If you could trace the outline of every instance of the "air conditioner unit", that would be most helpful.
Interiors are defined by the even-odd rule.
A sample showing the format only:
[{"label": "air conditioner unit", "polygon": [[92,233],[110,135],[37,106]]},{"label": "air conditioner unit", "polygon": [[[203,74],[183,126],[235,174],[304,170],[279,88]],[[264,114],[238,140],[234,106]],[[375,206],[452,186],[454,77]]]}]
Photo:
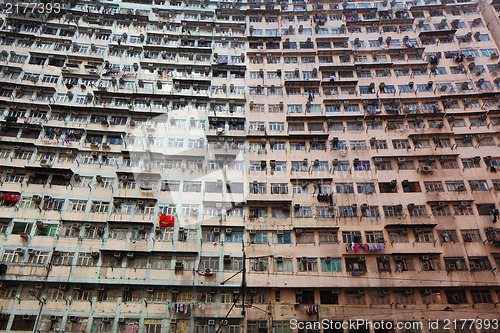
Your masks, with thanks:
[{"label": "air conditioner unit", "polygon": [[421,173],[424,174],[432,174],[434,172],[430,166],[423,166],[421,169]]},{"label": "air conditioner unit", "polygon": [[74,285],[73,288],[75,290],[80,290],[81,289],[81,285]]},{"label": "air conditioner unit", "polygon": [[175,270],[182,270],[183,268],[183,262],[181,261],[176,261],[175,266]]},{"label": "air conditioner unit", "polygon": [[456,265],[454,264],[448,264],[447,263],[446,268],[447,271],[456,270]]},{"label": "air conditioner unit", "polygon": [[208,268],[206,268],[204,272],[205,276],[210,276],[214,274],[214,271],[212,269]]},{"label": "air conditioner unit", "polygon": [[403,257],[401,256],[395,256],[394,260],[397,261],[402,261],[403,259]]}]

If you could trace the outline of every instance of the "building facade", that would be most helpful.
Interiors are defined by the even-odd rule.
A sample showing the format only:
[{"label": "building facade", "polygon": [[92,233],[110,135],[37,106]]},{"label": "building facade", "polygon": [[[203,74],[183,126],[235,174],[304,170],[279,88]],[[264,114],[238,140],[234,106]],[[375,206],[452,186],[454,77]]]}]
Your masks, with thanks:
[{"label": "building facade", "polygon": [[[0,39],[1,80],[0,161],[0,331],[11,332],[314,332],[443,332],[450,326],[455,333],[498,331],[500,232],[495,225],[499,216],[500,162],[499,66],[494,4],[458,1],[242,2],[121,0],[3,5]],[[371,324],[341,327],[348,319],[367,319]],[[481,319],[473,326],[447,320]],[[405,322],[403,327],[372,325]]]}]

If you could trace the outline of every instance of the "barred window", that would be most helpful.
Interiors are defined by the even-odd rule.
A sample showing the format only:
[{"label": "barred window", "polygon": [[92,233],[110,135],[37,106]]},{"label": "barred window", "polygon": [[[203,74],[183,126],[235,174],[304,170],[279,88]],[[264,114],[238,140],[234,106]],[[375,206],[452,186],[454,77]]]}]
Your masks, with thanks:
[{"label": "barred window", "polygon": [[77,264],[79,266],[85,266],[87,267],[92,266],[96,266],[98,258],[99,257],[95,257],[90,253],[80,253],[78,257]]},{"label": "barred window", "polygon": [[73,252],[63,252],[61,253],[53,256],[52,260],[52,264],[58,266],[58,265],[63,266],[71,266],[73,262],[75,253]]}]

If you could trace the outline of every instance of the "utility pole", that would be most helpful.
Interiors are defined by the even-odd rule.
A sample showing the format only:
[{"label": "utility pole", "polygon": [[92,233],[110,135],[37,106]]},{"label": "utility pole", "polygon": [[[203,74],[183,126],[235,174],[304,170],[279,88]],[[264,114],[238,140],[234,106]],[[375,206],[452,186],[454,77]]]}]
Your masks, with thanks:
[{"label": "utility pole", "polygon": [[32,296],[36,298],[39,302],[39,308],[35,322],[33,330],[33,333],[37,333],[39,324],[40,324],[40,319],[44,304],[45,304],[45,298],[40,298],[34,290],[29,290],[28,293]]},{"label": "utility pole", "polygon": [[244,318],[245,314],[245,304],[246,284],[246,255],[244,245],[244,241],[242,241],[243,258],[242,277],[242,288],[241,286],[242,292],[242,309],[241,313]]}]

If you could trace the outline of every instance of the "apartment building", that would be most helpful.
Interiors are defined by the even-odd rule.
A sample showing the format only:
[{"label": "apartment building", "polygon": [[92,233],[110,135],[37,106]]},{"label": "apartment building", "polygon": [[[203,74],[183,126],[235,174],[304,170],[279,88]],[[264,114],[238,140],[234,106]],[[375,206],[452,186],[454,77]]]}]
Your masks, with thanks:
[{"label": "apartment building", "polygon": [[[248,220],[246,225],[248,245],[247,297],[257,306],[247,309],[247,332],[269,331],[288,332],[292,319],[301,332],[361,332],[402,331],[393,329],[375,329],[367,325],[355,329],[330,326],[314,330],[314,323],[326,319],[339,322],[361,318],[376,322],[420,322],[426,320],[441,320],[438,331],[446,327],[444,321],[469,317],[491,319],[498,317],[499,294],[497,271],[499,260],[497,233],[499,178],[497,174],[500,118],[498,112],[498,49],[485,18],[474,1],[378,1],[250,3],[247,11],[248,105]],[[407,332],[428,332],[430,327],[402,329]],[[482,331],[473,327],[465,331]]]},{"label": "apartment building", "polygon": [[2,63],[0,153],[1,192],[0,223],[1,236],[0,327],[1,332],[208,332],[219,326],[222,332],[242,332],[243,323],[241,310],[232,306],[241,295],[243,256],[244,221],[245,59],[245,19],[236,4],[228,7],[208,1],[171,2],[159,1],[68,1],[60,3],[19,3],[3,6],[0,38]]},{"label": "apartment building", "polygon": [[[304,326],[326,319],[336,323],[350,319],[413,323],[440,320],[437,330],[426,325],[400,329],[408,333],[444,331],[447,319],[484,319],[485,326],[451,326],[456,333],[499,330],[492,320],[498,318],[500,247],[498,216],[500,120],[499,106],[500,70],[491,5],[464,1],[425,1],[273,2],[135,1],[71,1],[58,4],[3,5],[0,35],[1,80],[0,159],[0,330],[7,332],[292,332],[290,319]],[[393,332],[368,326],[341,329],[334,325],[317,330],[302,329],[298,332]]]}]

